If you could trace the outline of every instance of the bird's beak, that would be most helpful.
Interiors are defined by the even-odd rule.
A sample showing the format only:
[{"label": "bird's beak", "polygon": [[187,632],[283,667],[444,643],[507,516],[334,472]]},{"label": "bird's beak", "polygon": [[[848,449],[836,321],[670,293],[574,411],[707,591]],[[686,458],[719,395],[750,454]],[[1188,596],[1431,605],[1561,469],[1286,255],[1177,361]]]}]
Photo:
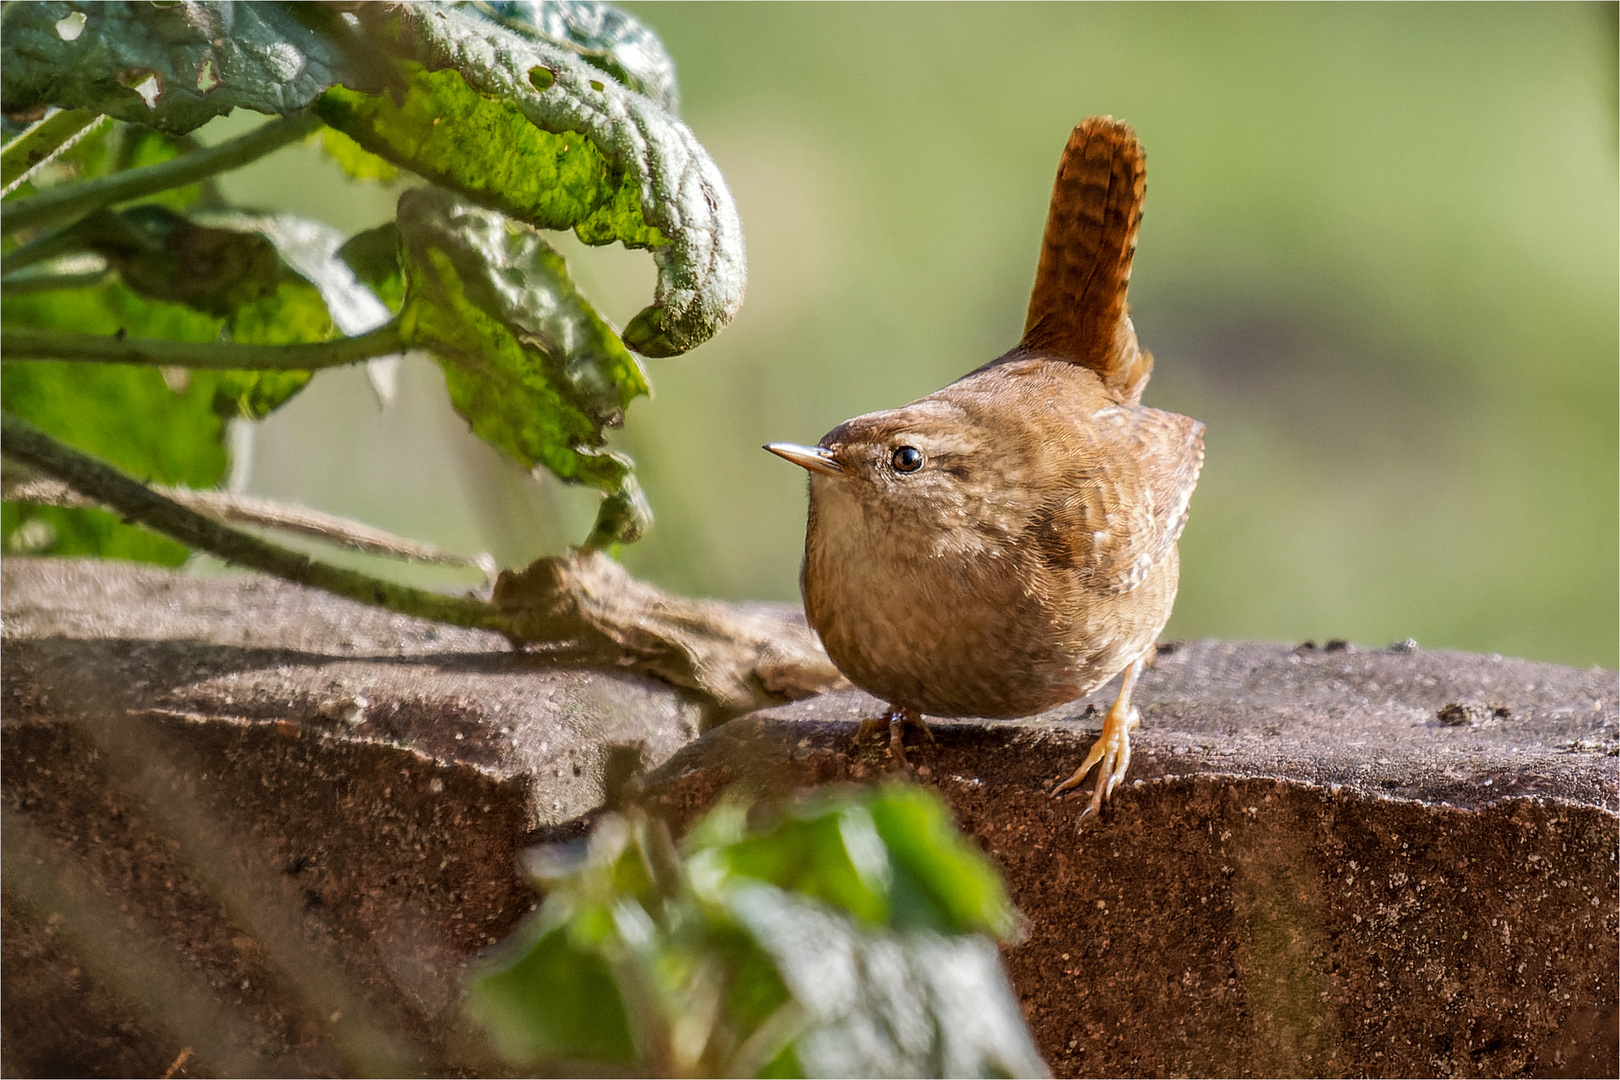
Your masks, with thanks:
[{"label": "bird's beak", "polygon": [[788,443],[771,443],[762,448],[812,472],[833,476],[845,476],[845,469],[834,459],[832,451],[821,447],[810,447]]}]

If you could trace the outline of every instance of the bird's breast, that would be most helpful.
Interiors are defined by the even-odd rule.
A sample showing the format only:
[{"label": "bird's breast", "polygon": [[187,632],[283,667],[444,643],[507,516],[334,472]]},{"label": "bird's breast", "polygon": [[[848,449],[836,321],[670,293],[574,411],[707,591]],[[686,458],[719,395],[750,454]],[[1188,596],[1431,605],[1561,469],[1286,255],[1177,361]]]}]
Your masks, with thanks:
[{"label": "bird's breast", "polygon": [[942,716],[1015,716],[1035,712],[1087,692],[1097,680],[1088,663],[1083,639],[1096,636],[1085,627],[1089,617],[1084,596],[1066,595],[1047,569],[998,530],[951,530],[918,536],[851,496],[836,477],[814,483],[802,583],[808,617],[834,662],[855,684],[880,697]]}]

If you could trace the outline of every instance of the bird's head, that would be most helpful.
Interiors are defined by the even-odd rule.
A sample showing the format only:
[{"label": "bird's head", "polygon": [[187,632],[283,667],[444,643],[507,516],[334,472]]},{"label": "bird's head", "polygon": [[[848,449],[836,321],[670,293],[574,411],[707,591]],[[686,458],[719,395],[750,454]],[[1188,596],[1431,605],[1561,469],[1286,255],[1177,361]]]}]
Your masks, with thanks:
[{"label": "bird's head", "polygon": [[884,526],[912,530],[919,536],[982,519],[985,502],[1006,479],[993,477],[987,463],[999,456],[1003,470],[1007,462],[987,444],[987,429],[958,404],[930,397],[901,408],[853,418],[831,431],[814,447],[785,443],[771,443],[764,448],[810,472],[813,515],[843,517],[855,509],[867,530]]}]

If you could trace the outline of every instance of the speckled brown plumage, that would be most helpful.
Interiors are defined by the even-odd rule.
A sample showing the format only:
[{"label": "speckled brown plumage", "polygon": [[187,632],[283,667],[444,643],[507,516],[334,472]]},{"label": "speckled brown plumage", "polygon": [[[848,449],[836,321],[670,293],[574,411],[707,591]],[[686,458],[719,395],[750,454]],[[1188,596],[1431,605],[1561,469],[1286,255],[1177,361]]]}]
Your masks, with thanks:
[{"label": "speckled brown plumage", "polygon": [[1037,712],[1087,694],[1122,671],[1127,677],[1092,757],[1059,790],[1070,788],[1096,763],[1103,768],[1089,809],[1096,809],[1129,765],[1130,687],[1170,614],[1178,579],[1177,543],[1203,459],[1201,422],[1138,404],[1153,361],[1138,345],[1125,300],[1145,189],[1145,157],[1129,126],[1096,116],[1075,128],[1060,165],[1024,337],[1017,348],[937,392],[900,408],[858,417],[829,432],[816,448],[774,443],[769,449],[810,470],[810,508],[802,582],[808,618],[836,665],[857,685],[891,702],[892,745],[919,715],[1012,717]]}]

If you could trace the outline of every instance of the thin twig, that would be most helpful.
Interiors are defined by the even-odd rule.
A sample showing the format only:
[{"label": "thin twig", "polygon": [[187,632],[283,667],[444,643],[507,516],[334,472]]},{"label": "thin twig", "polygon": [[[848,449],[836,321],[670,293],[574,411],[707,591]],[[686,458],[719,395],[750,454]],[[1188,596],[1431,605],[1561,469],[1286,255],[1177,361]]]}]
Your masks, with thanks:
[{"label": "thin twig", "polygon": [[186,342],[87,334],[75,334],[25,328],[0,331],[0,357],[6,360],[59,360],[106,363],[122,363],[215,370],[312,370],[345,365],[404,351],[397,318],[368,333],[324,342],[290,345],[232,344]]},{"label": "thin twig", "polygon": [[[298,506],[231,492],[151,485],[152,490],[187,508],[229,523],[251,525],[309,536],[357,552],[393,557],[420,563],[461,566],[478,569],[492,581],[498,569],[492,557],[485,552],[471,557],[405,538],[351,520]],[[22,479],[6,478],[0,481],[0,499],[68,508],[94,508],[102,504],[83,495],[59,480],[39,478]]]},{"label": "thin twig", "polygon": [[194,549],[209,552],[229,562],[389,610],[459,626],[507,632],[510,619],[490,603],[473,597],[445,595],[379,579],[367,574],[332,566],[237,530],[162,495],[105,464],[60,443],[20,417],[0,413],[0,449],[22,464],[59,479],[131,521],[147,526]]},{"label": "thin twig", "polygon": [[57,185],[37,195],[6,204],[0,211],[0,230],[8,234],[18,230],[40,227],[75,218],[91,211],[193,183],[214,174],[239,167],[306,136],[320,126],[319,118],[306,112],[271,121],[238,138],[192,153],[184,154],[161,163],[82,181]]}]

